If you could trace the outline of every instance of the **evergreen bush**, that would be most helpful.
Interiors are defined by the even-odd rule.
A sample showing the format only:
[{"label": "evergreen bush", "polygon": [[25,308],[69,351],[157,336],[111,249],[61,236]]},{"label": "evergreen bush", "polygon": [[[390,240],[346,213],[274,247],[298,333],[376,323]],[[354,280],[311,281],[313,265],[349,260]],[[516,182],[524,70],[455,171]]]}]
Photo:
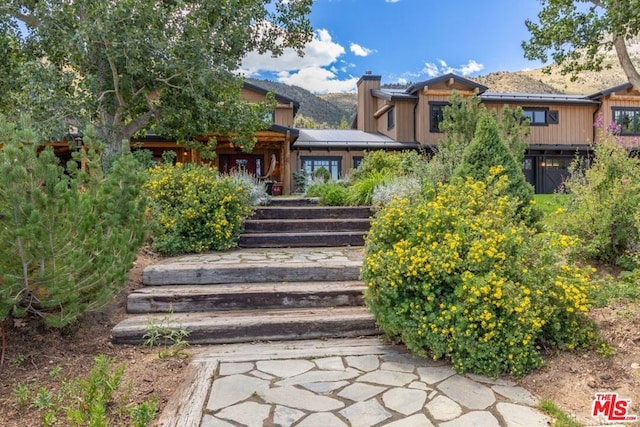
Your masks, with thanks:
[{"label": "evergreen bush", "polygon": [[481,180],[488,176],[491,169],[497,166],[501,167],[502,173],[508,177],[508,186],[505,193],[517,200],[517,209],[519,216],[530,225],[535,224],[542,216],[542,212],[533,206],[535,202],[533,198],[534,192],[533,187],[526,181],[520,164],[516,161],[511,152],[500,136],[499,127],[495,118],[489,114],[484,114],[479,118],[474,138],[464,152],[462,162],[456,169],[454,175],[465,178],[471,177],[477,180]]},{"label": "evergreen bush", "polygon": [[[140,244],[145,236],[144,215],[144,201],[140,196],[140,188],[145,174],[123,143],[123,154],[113,162],[110,173],[104,176],[101,166],[100,152],[102,148],[91,129],[84,132],[84,145],[75,160],[68,163],[66,172],[49,146],[43,149],[40,138],[35,134],[31,121],[24,116],[18,124],[8,122],[4,117],[0,117],[0,180],[0,286],[0,320],[10,316],[23,316],[29,314],[42,318],[46,325],[61,327],[72,323],[84,312],[100,309],[111,301],[113,297],[124,285]],[[87,168],[78,168],[80,160]]]},{"label": "evergreen bush", "polygon": [[395,198],[376,215],[367,238],[362,276],[367,286],[365,298],[380,327],[388,336],[399,338],[412,352],[450,359],[455,369],[493,376],[505,373],[520,376],[542,364],[541,348],[571,349],[588,344],[597,336],[584,313],[589,308],[590,270],[581,269],[566,259],[565,254],[574,242],[569,236],[552,233],[537,233],[517,218],[515,201],[505,194],[509,185],[507,174],[499,167],[491,170],[487,181],[457,178],[450,184],[443,184],[413,200]]},{"label": "evergreen bush", "polygon": [[344,206],[348,205],[348,191],[344,183],[330,181],[325,183],[316,183],[311,185],[307,190],[306,195],[309,197],[318,197],[318,203],[322,205],[333,206]]}]

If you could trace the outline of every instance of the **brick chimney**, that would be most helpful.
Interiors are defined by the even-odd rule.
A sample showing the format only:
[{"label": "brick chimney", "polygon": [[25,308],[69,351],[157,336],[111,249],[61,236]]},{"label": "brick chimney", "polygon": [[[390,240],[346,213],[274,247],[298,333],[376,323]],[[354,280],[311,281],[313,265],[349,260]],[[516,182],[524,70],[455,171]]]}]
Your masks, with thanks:
[{"label": "brick chimney", "polygon": [[371,90],[380,89],[381,85],[381,76],[371,74],[371,71],[367,71],[359,80],[357,83],[357,129],[366,132],[376,132],[377,128],[374,116],[377,107],[375,99],[371,93]]}]

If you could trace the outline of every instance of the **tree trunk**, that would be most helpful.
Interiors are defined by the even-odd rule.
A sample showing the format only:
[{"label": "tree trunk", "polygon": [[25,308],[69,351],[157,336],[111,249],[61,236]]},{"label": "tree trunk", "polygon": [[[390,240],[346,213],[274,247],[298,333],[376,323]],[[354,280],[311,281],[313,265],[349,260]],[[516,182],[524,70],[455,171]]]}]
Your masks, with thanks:
[{"label": "tree trunk", "polygon": [[636,90],[640,90],[640,74],[635,67],[629,55],[627,48],[626,43],[623,37],[619,36],[614,36],[613,43],[621,66],[628,80],[633,86]]}]

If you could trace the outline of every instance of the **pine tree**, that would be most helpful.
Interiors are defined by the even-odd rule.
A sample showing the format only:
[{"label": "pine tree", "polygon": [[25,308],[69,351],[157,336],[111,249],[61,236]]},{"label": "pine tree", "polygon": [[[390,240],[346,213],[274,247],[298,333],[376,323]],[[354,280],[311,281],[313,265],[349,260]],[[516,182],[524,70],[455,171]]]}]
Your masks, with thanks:
[{"label": "pine tree", "polygon": [[[83,312],[99,309],[112,301],[112,297],[123,287],[139,246],[144,236],[144,203],[139,194],[144,175],[131,154],[125,154],[113,164],[111,172],[105,176],[99,163],[101,146],[90,131],[85,133],[85,145],[76,160],[68,163],[67,170],[60,165],[51,148],[43,148],[29,119],[23,117],[19,125],[9,123],[4,117],[0,117],[0,139],[3,145],[0,151],[0,280],[0,321],[9,316],[35,315],[51,326],[60,327],[73,323]],[[88,167],[82,169],[77,166],[80,160]]]},{"label": "pine tree", "polygon": [[477,180],[486,180],[492,167],[499,166],[503,168],[502,174],[506,174],[510,182],[505,192],[510,196],[519,200],[518,207],[518,212],[527,223],[534,224],[541,216],[540,212],[531,206],[534,193],[533,187],[526,181],[520,165],[516,160],[500,135],[500,128],[493,114],[485,113],[480,116],[476,128],[474,137],[463,153],[462,162],[455,171],[455,176],[466,177],[472,177]]}]

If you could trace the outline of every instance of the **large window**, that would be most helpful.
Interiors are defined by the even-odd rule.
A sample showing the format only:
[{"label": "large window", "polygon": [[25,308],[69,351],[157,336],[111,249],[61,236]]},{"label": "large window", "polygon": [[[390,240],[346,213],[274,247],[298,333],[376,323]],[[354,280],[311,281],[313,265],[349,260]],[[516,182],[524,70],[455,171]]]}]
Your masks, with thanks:
[{"label": "large window", "polygon": [[558,124],[559,120],[559,112],[556,110],[550,110],[546,108],[534,108],[526,107],[522,109],[524,118],[528,119],[531,126],[546,126],[550,124]]},{"label": "large window", "polygon": [[324,168],[330,172],[331,178],[336,180],[340,178],[341,164],[341,157],[335,156],[305,156],[301,158],[302,162],[302,167],[311,177],[315,171],[321,168]]},{"label": "large window", "polygon": [[443,121],[444,117],[444,107],[450,104],[444,102],[429,102],[430,116],[430,132],[435,133],[440,133],[439,125]]},{"label": "large window", "polygon": [[640,108],[625,108],[616,107],[612,108],[613,114],[613,120],[619,129],[620,135],[640,135]]}]

